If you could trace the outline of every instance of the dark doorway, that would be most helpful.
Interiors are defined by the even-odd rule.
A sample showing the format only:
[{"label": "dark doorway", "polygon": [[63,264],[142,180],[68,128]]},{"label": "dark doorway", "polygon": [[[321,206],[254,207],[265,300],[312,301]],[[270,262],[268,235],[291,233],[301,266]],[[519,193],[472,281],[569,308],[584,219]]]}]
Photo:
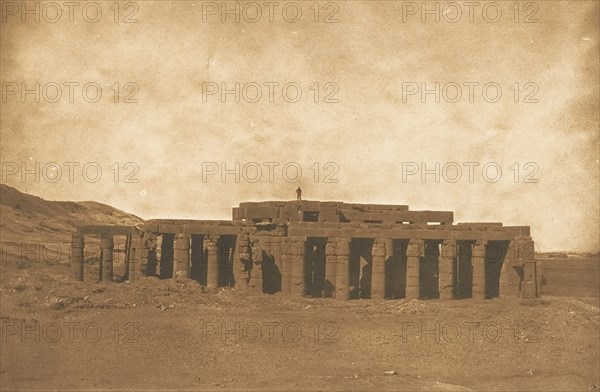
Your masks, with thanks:
[{"label": "dark doorway", "polygon": [[273,294],[280,291],[281,291],[281,285],[282,275],[277,263],[281,263],[281,260],[275,260],[275,247],[282,246],[276,242],[270,242],[268,248],[263,250],[262,270],[263,284],[263,293]]},{"label": "dark doorway", "polygon": [[220,235],[217,243],[218,247],[218,283],[219,287],[234,287],[234,279],[233,268],[237,267],[234,260],[237,235]]},{"label": "dark doorway", "polygon": [[499,296],[500,286],[500,276],[502,267],[508,250],[509,242],[507,241],[488,241],[486,248],[485,264],[486,284],[486,298],[493,298]]},{"label": "dark doorway", "polygon": [[191,236],[191,263],[190,278],[196,280],[202,285],[206,285],[207,281],[207,266],[205,254],[204,249],[204,235],[200,234],[195,234]]},{"label": "dark doorway", "polygon": [[350,298],[370,298],[371,288],[371,280],[372,250],[374,239],[368,238],[353,238],[350,243],[349,271],[350,273]]},{"label": "dark doorway", "polygon": [[335,296],[337,268],[337,250],[338,244],[334,241],[330,242],[326,239],[325,251],[324,280],[323,295],[327,298],[332,298]]},{"label": "dark doorway", "polygon": [[327,238],[315,237],[308,237],[306,242],[305,253],[305,279],[306,285],[305,290],[305,294],[315,297],[323,297],[323,295],[325,284],[325,267],[326,259],[325,250],[327,243]]},{"label": "dark doorway", "polygon": [[403,298],[405,297],[406,283],[406,272],[407,268],[406,259],[406,251],[408,244],[408,240],[400,240],[394,239],[392,242],[393,255],[386,255],[385,267],[386,281],[386,292],[385,297],[394,299]]},{"label": "dark doorway", "polygon": [[158,260],[157,255],[156,248],[152,248],[148,249],[148,262],[146,270],[146,276],[151,276],[156,277],[158,276],[157,272]]},{"label": "dark doorway", "polygon": [[162,234],[162,239],[160,261],[160,278],[162,279],[173,278],[173,268],[174,246],[174,239],[175,235],[166,233],[167,234]]},{"label": "dark doorway", "polygon": [[420,269],[420,297],[424,299],[430,299],[439,298],[439,266],[440,242],[433,240],[426,240],[424,242],[425,250],[424,259]]},{"label": "dark doorway", "polygon": [[475,242],[473,241],[457,241],[457,247],[458,251],[456,267],[453,275],[455,292],[454,293],[454,298],[468,298],[472,297],[472,265],[471,261],[472,253],[472,247]]}]

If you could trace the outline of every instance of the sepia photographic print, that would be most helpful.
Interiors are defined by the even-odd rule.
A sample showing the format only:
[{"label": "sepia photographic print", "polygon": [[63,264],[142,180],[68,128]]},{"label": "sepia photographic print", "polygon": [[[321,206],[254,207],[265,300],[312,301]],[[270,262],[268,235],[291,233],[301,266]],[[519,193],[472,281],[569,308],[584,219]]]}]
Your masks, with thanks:
[{"label": "sepia photographic print", "polygon": [[0,0],[0,391],[600,391],[600,5],[599,1],[511,0],[436,1],[320,0],[194,1],[132,0]]}]

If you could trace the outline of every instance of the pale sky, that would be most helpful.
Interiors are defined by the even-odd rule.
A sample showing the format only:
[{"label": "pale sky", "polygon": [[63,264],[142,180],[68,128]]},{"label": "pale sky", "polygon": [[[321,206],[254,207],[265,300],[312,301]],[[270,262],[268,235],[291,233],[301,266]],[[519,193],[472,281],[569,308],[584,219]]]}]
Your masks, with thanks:
[{"label": "pale sky", "polygon": [[[557,1],[521,3],[518,16],[511,1],[495,1],[502,13],[496,24],[486,20],[477,7],[471,24],[465,2],[456,2],[464,15],[454,24],[445,19],[457,17],[445,2],[428,2],[432,9],[439,4],[439,24],[429,14],[423,24],[419,2],[320,2],[319,16],[315,15],[313,1],[297,3],[303,14],[294,24],[295,11],[290,2],[278,2],[270,23],[267,6],[257,1],[263,13],[254,24],[243,20],[256,15],[248,5],[238,24],[230,14],[222,24],[220,11],[203,19],[202,1],[136,1],[137,9],[120,9],[116,24],[112,1],[98,1],[102,14],[96,24],[84,20],[81,7],[74,10],[72,23],[66,6],[60,16],[40,2],[40,21],[3,4],[0,39],[2,91],[1,122],[2,183],[50,200],[96,200],[147,218],[230,219],[232,207],[243,201],[294,199],[296,186],[301,185],[305,199],[370,203],[407,204],[414,210],[454,210],[455,222],[494,221],[510,225],[529,225],[539,250],[599,251],[599,2],[591,1],[561,2]],[[441,167],[455,161],[463,170],[458,182],[406,174],[406,169],[434,168],[437,161]],[[225,85],[233,90],[237,81],[245,88],[238,104],[231,93],[223,104],[220,93],[203,97],[203,88]],[[247,169],[238,184],[233,173],[221,181],[220,172],[203,180],[203,171],[225,164],[233,170],[236,162]],[[100,84],[103,96],[95,103],[85,102],[81,87],[91,81]],[[36,162],[48,169],[37,183],[32,175],[10,174],[24,162],[32,170]],[[303,91],[297,103],[286,102],[281,88],[291,82]],[[440,103],[433,94],[404,95],[408,86],[433,89],[440,82]],[[86,182],[80,170],[87,163],[93,178],[95,165],[103,170],[98,183]],[[299,182],[286,181],[281,170],[287,163],[289,177],[294,177],[294,165],[303,169]],[[502,95],[495,104],[493,87],[485,97],[481,87],[491,83],[501,87]],[[22,82],[31,90],[40,82],[40,103],[32,93],[21,97]],[[52,161],[62,167],[62,179],[52,183]],[[485,181],[481,168],[486,165],[490,181],[500,166],[502,173],[497,182]],[[136,183],[125,183],[123,178],[137,166]],[[121,102],[137,85],[136,103]],[[80,163],[70,183],[67,162]],[[252,104],[256,85],[261,86],[262,98]],[[333,171],[338,183],[324,183],[325,176]],[[475,162],[473,183],[469,181],[468,163]],[[256,166],[262,167],[262,178],[253,184]],[[73,103],[69,102],[69,82],[75,82]],[[474,83],[473,103],[468,100],[468,83]],[[452,102],[458,84],[463,92],[457,103]],[[56,83],[63,95],[53,104]],[[222,4],[203,2],[207,12]],[[122,23],[131,12],[138,23]],[[119,83],[119,103],[114,102],[115,83]],[[119,179],[115,184],[115,161],[120,164]],[[271,183],[268,161],[276,165]],[[274,88],[273,102],[269,102],[269,82]],[[316,161],[320,168],[318,182],[314,178]],[[94,17],[95,8],[87,9],[88,20]],[[336,23],[322,23],[331,13]],[[290,88],[287,97],[293,99],[296,91]],[[406,15],[414,4],[416,15]],[[315,103],[315,81],[320,92]],[[493,19],[495,10],[488,10],[487,17]],[[538,23],[523,23],[528,16]],[[444,174],[456,176],[452,168]],[[93,87],[86,98],[94,97]]]}]

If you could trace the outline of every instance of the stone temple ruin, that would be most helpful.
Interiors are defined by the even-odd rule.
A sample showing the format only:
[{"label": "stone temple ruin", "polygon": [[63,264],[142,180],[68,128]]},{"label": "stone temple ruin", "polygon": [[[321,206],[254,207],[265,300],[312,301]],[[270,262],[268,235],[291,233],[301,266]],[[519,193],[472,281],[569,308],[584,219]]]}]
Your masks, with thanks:
[{"label": "stone temple ruin", "polygon": [[147,220],[143,227],[125,226],[82,226],[73,234],[71,259],[73,275],[76,280],[84,280],[84,235],[100,235],[100,281],[113,281],[113,235],[127,235],[125,263],[127,279],[133,284],[142,276],[157,276],[163,279],[180,277],[194,279],[209,288],[232,287],[272,293],[345,299],[360,298],[383,299],[475,298],[480,299],[502,296],[539,297],[539,287],[533,243],[528,226],[504,226],[500,223],[453,223],[453,211],[412,211],[405,205],[381,205],[310,201],[243,202],[233,210],[233,220]]}]

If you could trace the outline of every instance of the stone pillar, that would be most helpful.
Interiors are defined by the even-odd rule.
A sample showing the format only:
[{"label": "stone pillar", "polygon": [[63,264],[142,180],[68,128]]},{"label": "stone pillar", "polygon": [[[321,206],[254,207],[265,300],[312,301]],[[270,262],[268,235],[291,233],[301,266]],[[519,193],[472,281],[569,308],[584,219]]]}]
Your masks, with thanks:
[{"label": "stone pillar", "polygon": [[521,289],[521,279],[515,268],[518,265],[517,262],[518,242],[513,240],[509,242],[508,249],[502,265],[499,281],[499,297],[519,297]]},{"label": "stone pillar", "polygon": [[380,300],[385,298],[385,264],[386,246],[384,240],[376,239],[372,247],[371,292],[371,299],[376,299]]},{"label": "stone pillar", "polygon": [[71,265],[72,275],[75,280],[82,281],[84,280],[84,236],[78,233],[72,235],[71,250]]},{"label": "stone pillar", "polygon": [[507,260],[505,260],[502,266],[500,274],[499,285],[499,297],[518,297],[521,290],[521,283],[520,278],[518,274],[513,265]]},{"label": "stone pillar", "polygon": [[336,269],[336,298],[344,300],[348,300],[350,297],[349,278],[350,280],[349,267],[350,243],[350,238],[344,237],[338,238],[337,246]]},{"label": "stone pillar", "polygon": [[410,239],[406,252],[407,260],[406,289],[406,299],[420,299],[420,270],[422,259],[424,256],[424,241],[420,239]]},{"label": "stone pillar", "polygon": [[486,299],[486,286],[485,261],[487,240],[477,240],[473,247],[472,258],[472,269],[473,273],[472,288],[472,298],[477,299]]},{"label": "stone pillar", "polygon": [[337,241],[332,238],[328,238],[328,240],[325,251],[325,275],[324,296],[328,298],[335,298],[336,281],[337,265]]},{"label": "stone pillar", "polygon": [[128,264],[128,278],[130,283],[135,283],[139,278],[140,273],[142,264],[145,261],[147,264],[147,249],[144,249],[142,256],[142,245],[144,242],[143,238],[141,234],[134,234],[130,236],[131,242]]},{"label": "stone pillar", "polygon": [[102,262],[102,273],[101,280],[105,282],[111,282],[113,279],[113,249],[114,247],[113,236],[109,234],[101,236],[101,246]]},{"label": "stone pillar", "polygon": [[173,278],[190,278],[190,255],[191,239],[191,235],[187,234],[177,234],[175,237],[174,250],[173,273]]},{"label": "stone pillar", "polygon": [[283,255],[283,260],[281,269],[282,281],[281,291],[285,293],[291,293],[291,267],[298,255],[297,256],[298,251],[295,247],[296,244],[287,237],[283,239],[282,247]]},{"label": "stone pillar", "polygon": [[292,248],[294,246],[296,254],[291,263],[291,275],[290,294],[297,296],[304,296],[305,292],[305,259],[304,255],[305,251],[305,243],[306,239],[303,237],[296,237],[291,239],[293,243]]},{"label": "stone pillar", "polygon": [[204,245],[205,245],[207,253],[207,288],[218,288],[218,236],[214,235],[210,235],[207,239],[206,237]]},{"label": "stone pillar", "polygon": [[538,277],[538,273],[534,250],[535,250],[534,243],[531,239],[531,237],[527,237],[518,240],[518,254],[519,262],[523,267],[523,281],[521,289],[521,298],[527,299],[539,297]]},{"label": "stone pillar", "polygon": [[454,286],[454,272],[457,254],[457,243],[453,240],[444,240],[441,246],[441,252],[438,265],[439,265],[439,295],[440,299],[451,299],[454,295],[453,284]]}]

